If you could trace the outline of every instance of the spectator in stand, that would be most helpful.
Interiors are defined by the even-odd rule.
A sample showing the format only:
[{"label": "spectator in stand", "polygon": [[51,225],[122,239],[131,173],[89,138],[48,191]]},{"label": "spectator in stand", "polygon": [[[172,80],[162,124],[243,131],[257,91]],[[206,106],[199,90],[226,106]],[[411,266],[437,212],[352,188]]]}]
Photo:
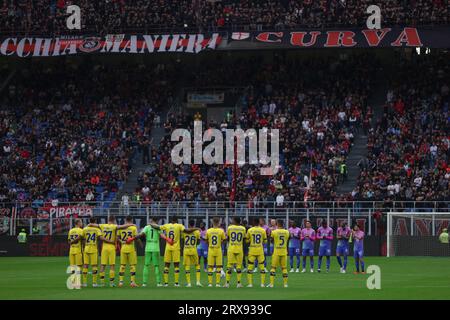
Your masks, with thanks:
[{"label": "spectator in stand", "polygon": [[0,200],[5,201],[33,201],[43,196],[43,201],[67,201],[112,200],[123,182],[128,176],[131,166],[130,160],[136,150],[138,140],[149,135],[152,125],[153,114],[167,106],[172,90],[170,86],[175,76],[173,67],[160,65],[129,65],[116,66],[91,63],[84,61],[79,64],[60,63],[57,68],[49,64],[43,65],[35,64],[15,77],[5,94],[0,97],[1,108],[0,113]]},{"label": "spectator in stand", "polygon": [[398,71],[393,73],[394,77],[392,87],[389,91],[384,114],[375,127],[369,134],[368,143],[369,154],[368,159],[369,165],[362,167],[359,179],[359,192],[364,200],[381,200],[388,199],[392,200],[419,201],[441,201],[449,199],[449,171],[448,167],[450,144],[448,129],[449,98],[445,88],[449,82],[450,64],[445,56],[430,57],[417,56],[414,61],[401,65]]},{"label": "spectator in stand", "polygon": [[[319,28],[329,26],[344,26],[348,27],[365,26],[367,18],[366,9],[369,5],[379,5],[382,9],[382,26],[403,25],[432,25],[449,23],[449,3],[443,0],[417,0],[413,2],[398,0],[385,1],[359,0],[300,1],[290,0],[248,0],[198,1],[190,0],[168,1],[146,1],[142,0],[130,1],[100,1],[80,0],[76,3],[81,9],[82,29],[83,33],[108,34],[119,34],[127,32],[165,32],[193,30],[202,31],[239,30],[258,30],[267,29],[278,30],[303,27]],[[72,1],[64,0],[0,0],[0,31],[11,33],[30,33],[57,34],[66,33],[67,6],[72,4]]]},{"label": "spectator in stand", "polygon": [[[335,191],[340,175],[339,166],[346,161],[346,157],[353,143],[354,133],[359,124],[351,123],[347,114],[359,119],[365,116],[367,93],[370,83],[371,64],[365,63],[366,56],[353,57],[335,64],[331,70],[327,69],[328,62],[320,59],[309,61],[307,65],[297,61],[279,62],[271,64],[262,64],[255,68],[255,63],[250,63],[244,60],[226,61],[211,66],[206,62],[204,68],[187,80],[197,86],[208,85],[251,85],[245,99],[246,108],[238,118],[225,115],[221,122],[207,122],[203,119],[203,128],[233,129],[238,126],[245,130],[249,128],[276,128],[280,130],[280,144],[281,160],[279,172],[274,177],[258,175],[260,167],[246,164],[240,165],[236,175],[236,191],[232,196],[233,174],[233,167],[228,165],[184,165],[176,166],[171,162],[170,153],[175,143],[170,141],[171,130],[178,128],[192,128],[194,119],[199,119],[198,114],[192,117],[185,115],[169,115],[166,125],[168,135],[162,139],[154,159],[154,163],[138,179],[140,186],[145,188],[154,201],[229,201],[233,196],[235,200],[246,201],[250,207],[272,203],[276,203],[278,197],[279,202],[284,204],[289,201],[303,201],[307,188],[309,200],[327,200],[335,198]],[[224,71],[232,67],[238,71],[232,75]],[[324,84],[322,75],[326,72],[330,83]],[[170,185],[174,181],[178,182],[176,188]],[[259,81],[264,76],[265,82]]]}]

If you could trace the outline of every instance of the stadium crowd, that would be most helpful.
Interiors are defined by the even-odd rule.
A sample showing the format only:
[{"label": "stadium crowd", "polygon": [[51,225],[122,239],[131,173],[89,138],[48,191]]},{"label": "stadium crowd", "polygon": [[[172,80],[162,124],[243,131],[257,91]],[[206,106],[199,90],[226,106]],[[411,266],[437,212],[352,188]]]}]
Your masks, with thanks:
[{"label": "stadium crowd", "polygon": [[448,166],[450,153],[449,120],[449,83],[450,65],[444,56],[439,59],[423,56],[411,62],[404,62],[393,75],[392,84],[388,92],[383,116],[370,132],[368,145],[369,151],[369,156],[366,162],[361,164],[361,170],[358,187],[354,195],[357,199],[372,200],[381,200],[385,199],[413,201],[440,201],[449,199],[449,190],[450,170]]},{"label": "stadium crowd", "polygon": [[[237,125],[242,129],[267,127],[280,129],[280,169],[275,176],[263,176],[258,174],[259,167],[247,164],[240,167],[237,174],[236,189],[233,194],[233,165],[186,165],[176,166],[171,162],[170,153],[176,142],[170,142],[170,134],[174,128],[192,128],[193,116],[171,115],[165,124],[167,134],[160,143],[159,149],[151,151],[153,162],[139,180],[140,188],[135,192],[144,202],[193,200],[206,201],[227,201],[231,199],[248,202],[250,206],[256,206],[261,202],[276,202],[281,208],[285,201],[322,200],[336,199],[335,187],[346,177],[346,159],[357,130],[369,127],[372,111],[367,105],[367,96],[370,89],[370,73],[374,64],[367,64],[365,54],[332,63],[326,58],[301,62],[280,57],[273,63],[250,63],[246,60],[217,63],[217,67],[206,65],[204,69],[213,71],[197,73],[189,83],[217,85],[244,84],[250,85],[244,101],[244,112],[237,118],[230,112],[221,123],[203,121],[203,128],[234,129]],[[237,72],[230,73],[222,72],[233,67]],[[254,71],[255,65],[260,66]]]},{"label": "stadium crowd", "polygon": [[[211,59],[204,61],[196,73],[189,74],[178,64],[100,63],[84,59],[80,64],[33,64],[17,75],[1,97],[0,128],[0,201],[30,201],[39,206],[48,201],[89,201],[112,200],[128,176],[138,150],[147,169],[138,178],[138,186],[132,199],[144,202],[194,200],[211,201],[245,200],[251,208],[271,202],[282,208],[288,201],[371,200],[448,200],[450,171],[448,167],[449,147],[448,129],[449,63],[442,59],[429,60],[422,58],[397,66],[387,77],[391,83],[383,116],[374,122],[372,109],[366,101],[373,88],[372,76],[379,64],[365,53],[349,55],[343,54],[338,59],[323,56],[312,59],[293,59],[283,54],[276,54],[271,62],[256,58]],[[219,122],[203,120],[203,128],[233,129],[237,126],[243,129],[268,127],[280,129],[280,168],[275,176],[260,176],[258,166],[244,165],[237,169],[235,189],[233,185],[233,164],[217,165],[173,165],[170,152],[176,143],[169,140],[174,128],[192,128],[195,115],[170,113],[163,124],[166,134],[159,144],[151,144],[151,130],[162,111],[169,110],[180,73],[184,74],[183,81],[195,86],[235,86],[247,88],[241,100],[242,112],[237,118],[231,111]],[[347,178],[346,160],[356,134],[368,134],[368,157],[359,162],[361,170],[358,183],[353,193],[338,195],[335,188]]]},{"label": "stadium crowd", "polygon": [[95,1],[81,0],[76,2],[68,0],[0,0],[0,30],[4,32],[59,33],[66,33],[67,6],[75,4],[81,7],[82,28],[84,33],[91,32],[103,34],[124,32],[128,30],[147,32],[160,30],[175,31],[190,30],[194,31],[245,30],[279,29],[300,27],[349,26],[364,26],[367,18],[366,7],[375,4],[381,6],[384,25],[404,25],[447,24],[449,20],[449,2],[444,0],[417,0],[413,1],[393,0],[386,1],[352,0],[244,0],[201,1],[197,0],[167,1],[126,0]]},{"label": "stadium crowd", "polygon": [[137,148],[143,148],[150,143],[150,134],[155,115],[170,103],[172,89],[170,85],[173,79],[172,67],[163,64],[130,66],[125,63],[118,65],[90,63],[86,61],[80,64],[69,64],[41,65],[34,63],[21,74],[16,77],[2,97],[0,115],[0,201],[33,201],[33,206],[42,206],[47,200],[72,201],[85,201],[112,200],[129,173],[132,164],[131,160]]}]

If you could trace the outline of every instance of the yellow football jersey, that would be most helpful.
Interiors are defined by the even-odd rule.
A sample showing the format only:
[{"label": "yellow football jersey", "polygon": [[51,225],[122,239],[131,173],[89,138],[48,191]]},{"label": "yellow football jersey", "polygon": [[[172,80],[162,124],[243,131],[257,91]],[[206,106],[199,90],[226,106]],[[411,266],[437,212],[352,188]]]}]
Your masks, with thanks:
[{"label": "yellow football jersey", "polygon": [[70,245],[70,253],[73,254],[77,253],[81,253],[82,247],[82,243],[81,238],[83,237],[83,229],[77,227],[70,229],[70,230],[68,234],[68,240],[74,241],[72,240],[80,239],[78,242]]},{"label": "yellow football jersey", "polygon": [[[102,232],[102,236],[107,240],[112,241],[115,243],[116,241],[117,225],[113,224],[100,224],[100,229]],[[104,242],[103,245],[104,249],[106,247],[111,247],[115,248],[115,244],[112,244]]]},{"label": "yellow football jersey", "polygon": [[249,243],[249,255],[259,255],[264,254],[263,243],[267,242],[267,236],[266,231],[262,228],[258,226],[257,226],[250,228],[247,232],[247,240]]},{"label": "yellow football jersey", "polygon": [[137,234],[137,227],[135,226],[131,226],[125,229],[118,230],[117,233],[118,238],[122,245],[121,248],[121,252],[127,253],[136,251],[135,250],[135,246],[134,242],[127,244],[126,242],[128,238],[135,237]]},{"label": "yellow football jersey", "polygon": [[98,228],[92,227],[85,227],[83,230],[83,237],[85,240],[85,244],[84,251],[87,253],[97,253],[98,251],[98,237],[102,235],[102,231]]},{"label": "yellow football jersey", "polygon": [[274,250],[273,254],[276,255],[287,255],[287,248],[289,240],[289,235],[290,237],[289,231],[285,229],[276,229],[271,232],[271,238],[273,238],[274,244]]},{"label": "yellow football jersey", "polygon": [[200,231],[197,230],[192,233],[183,233],[184,241],[184,254],[191,255],[193,255],[197,253],[197,245],[200,239]]},{"label": "yellow football jersey", "polygon": [[167,237],[173,239],[173,244],[166,243],[166,250],[180,250],[180,241],[182,234],[182,233],[185,229],[184,225],[176,223],[175,224],[171,223],[167,223],[159,228],[164,232]]},{"label": "yellow football jersey", "polygon": [[220,251],[222,247],[222,243],[226,238],[226,236],[224,230],[220,228],[211,228],[207,230],[205,238],[208,243],[209,249],[209,250],[220,249]]},{"label": "yellow football jersey", "polygon": [[228,227],[227,232],[228,240],[229,238],[228,251],[230,253],[242,253],[243,251],[243,244],[246,237],[246,230],[244,226],[234,225],[232,225]]}]

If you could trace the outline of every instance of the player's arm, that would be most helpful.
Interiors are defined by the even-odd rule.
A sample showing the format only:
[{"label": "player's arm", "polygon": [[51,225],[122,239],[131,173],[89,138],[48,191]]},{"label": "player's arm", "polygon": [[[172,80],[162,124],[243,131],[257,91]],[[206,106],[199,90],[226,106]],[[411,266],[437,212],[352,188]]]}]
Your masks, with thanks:
[{"label": "player's arm", "polygon": [[300,240],[303,240],[301,241],[306,240],[304,239],[308,236],[305,237],[304,233],[302,231],[300,234]]},{"label": "player's arm", "polygon": [[155,223],[150,222],[152,223],[148,224],[153,227],[153,228],[158,230],[162,230],[163,228],[161,227],[164,227],[159,225]]},{"label": "player's arm", "polygon": [[126,241],[127,244],[129,244],[134,241],[138,241],[142,247],[142,241],[140,240],[146,237],[144,232],[142,232],[138,234],[133,237],[128,238]]},{"label": "player's arm", "polygon": [[105,237],[101,236],[98,238],[103,242],[111,244],[115,244],[115,241],[106,239]]},{"label": "player's arm", "polygon": [[333,233],[329,234],[326,238],[328,240],[333,240]]},{"label": "player's arm", "polygon": [[100,225],[101,224],[92,223],[90,223],[86,226],[88,227],[101,228]]},{"label": "player's arm", "polygon": [[226,243],[228,240],[227,232],[226,234],[225,231],[223,231],[222,236],[222,244]]},{"label": "player's arm", "polygon": [[204,239],[208,248],[209,248],[209,243],[208,234],[208,230],[205,234],[205,235]]},{"label": "player's arm", "polygon": [[81,235],[78,235],[78,237],[74,239],[69,238],[68,240],[69,244],[72,244],[70,245],[74,244],[79,243],[77,242],[81,241]]},{"label": "player's arm", "polygon": [[188,233],[192,233],[198,230],[202,230],[199,228],[195,227],[193,228],[187,228],[183,230],[183,232]]},{"label": "player's arm", "polygon": [[133,238],[136,240],[144,239],[146,237],[144,232],[142,232],[138,234]]},{"label": "player's arm", "polygon": [[117,225],[116,229],[119,230],[125,229],[129,227],[133,226],[137,227],[136,226],[135,224],[126,224],[122,225]]},{"label": "player's arm", "polygon": [[318,231],[316,237],[316,239],[322,240],[323,238],[323,237],[322,233]]},{"label": "player's arm", "polygon": [[136,241],[142,249],[144,246],[144,244],[142,240],[138,238],[137,240],[136,238]]}]

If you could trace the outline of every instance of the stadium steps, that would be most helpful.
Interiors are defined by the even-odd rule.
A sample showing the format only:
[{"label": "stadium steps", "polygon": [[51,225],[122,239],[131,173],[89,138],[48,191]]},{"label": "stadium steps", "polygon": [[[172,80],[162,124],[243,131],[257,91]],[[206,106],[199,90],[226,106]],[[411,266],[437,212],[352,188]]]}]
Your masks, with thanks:
[{"label": "stadium steps", "polygon": [[[348,173],[346,181],[339,185],[335,191],[339,194],[344,194],[352,192],[355,187],[357,186],[360,170],[357,164],[362,158],[367,157],[368,152],[367,149],[367,137],[361,127],[358,133],[355,137],[354,143],[347,158],[347,167]],[[374,115],[372,123],[372,127],[376,125],[377,120],[382,116],[383,108],[388,87],[386,80],[380,77],[378,82],[376,85],[376,89],[369,98],[368,104],[372,107]]]},{"label": "stadium steps", "polygon": [[[147,169],[148,165],[142,164],[142,154],[139,150],[136,156],[133,160],[132,170],[127,180],[124,184],[121,190],[117,194],[116,200],[120,202],[122,197],[126,192],[131,197],[137,187],[139,187],[138,182],[138,177]],[[152,147],[158,147],[161,140],[165,134],[163,126],[158,128],[153,128],[151,133],[152,137],[152,141],[151,143]]]},{"label": "stadium steps", "polygon": [[337,193],[342,194],[351,192],[357,184],[359,173],[359,168],[357,164],[363,157],[367,156],[367,136],[362,134],[364,133],[360,129],[360,134],[357,135],[354,140],[354,144],[347,158],[347,168],[348,172],[346,181],[345,181],[337,187]]},{"label": "stadium steps", "polygon": [[2,70],[1,74],[1,78],[4,79],[0,84],[0,93],[8,86],[11,80],[12,80],[16,73],[16,69],[10,70],[12,71],[6,70],[7,73],[8,71],[10,72],[6,75]]}]

